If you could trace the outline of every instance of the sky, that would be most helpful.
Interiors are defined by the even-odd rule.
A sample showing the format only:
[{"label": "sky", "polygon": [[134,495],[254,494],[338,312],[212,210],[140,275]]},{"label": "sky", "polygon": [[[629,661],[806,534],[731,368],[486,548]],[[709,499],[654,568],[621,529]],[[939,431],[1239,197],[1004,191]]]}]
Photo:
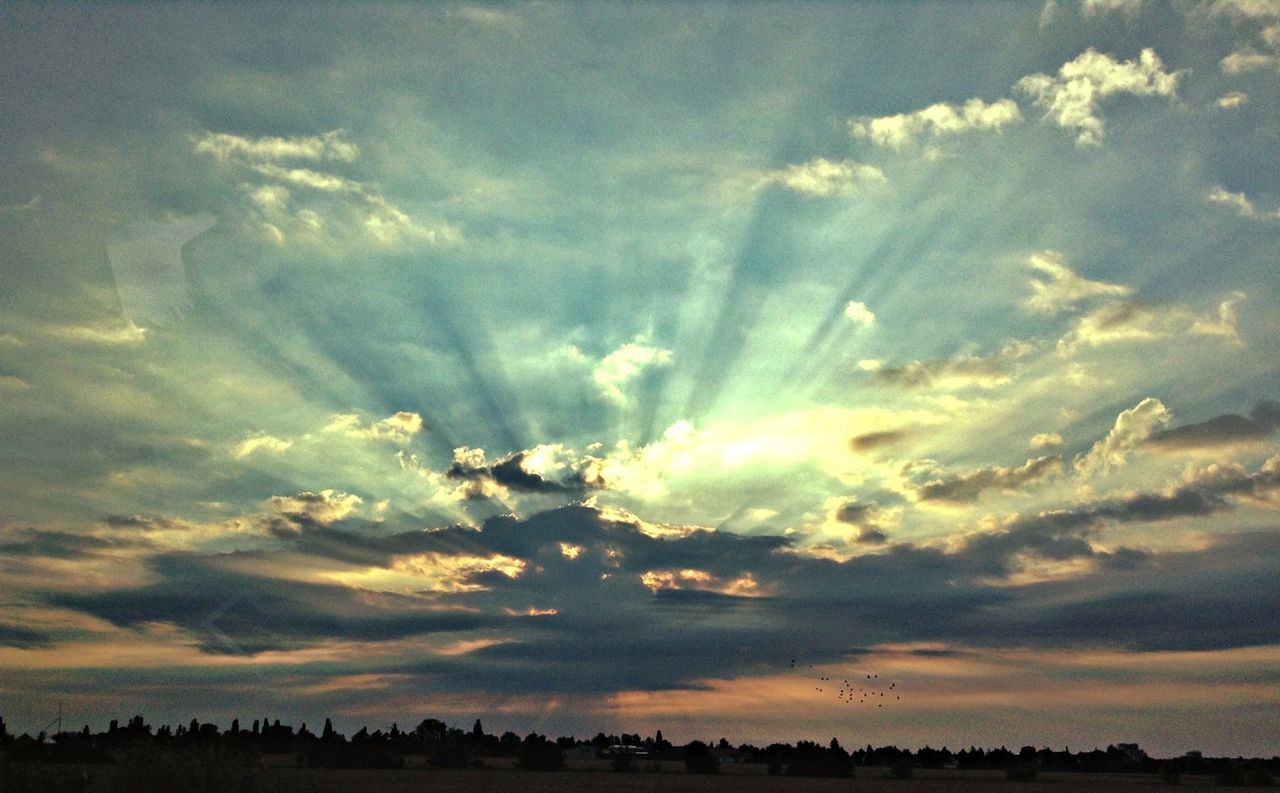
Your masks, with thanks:
[{"label": "sky", "polygon": [[[62,710],[74,726],[144,713],[154,722],[271,718],[383,729],[432,717],[498,731],[593,735],[597,730],[754,742],[838,737],[844,745],[1100,747],[1134,741],[1156,755],[1280,753],[1280,363],[1280,3],[1275,0],[1039,0],[1028,2],[299,5],[6,3],[0,14],[0,462],[0,713],[13,731],[37,731]],[[895,685],[885,708],[843,700],[824,684],[858,675]]]}]

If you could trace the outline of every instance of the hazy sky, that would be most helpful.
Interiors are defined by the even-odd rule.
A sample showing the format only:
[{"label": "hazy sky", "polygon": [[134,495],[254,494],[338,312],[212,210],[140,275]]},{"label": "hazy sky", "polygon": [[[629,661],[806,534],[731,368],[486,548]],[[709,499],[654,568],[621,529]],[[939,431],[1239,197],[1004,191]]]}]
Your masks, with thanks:
[{"label": "hazy sky", "polygon": [[[995,3],[374,5],[5,5],[0,11],[0,633],[0,714],[17,730],[39,730],[60,701],[75,726],[145,712],[153,721],[271,717],[383,728],[431,717],[527,732],[627,731],[704,738],[1087,748],[1135,740],[1156,753],[1280,751],[1280,312],[1280,1],[1051,0]],[[875,709],[840,702],[815,679],[853,673],[893,679],[902,699]]]}]

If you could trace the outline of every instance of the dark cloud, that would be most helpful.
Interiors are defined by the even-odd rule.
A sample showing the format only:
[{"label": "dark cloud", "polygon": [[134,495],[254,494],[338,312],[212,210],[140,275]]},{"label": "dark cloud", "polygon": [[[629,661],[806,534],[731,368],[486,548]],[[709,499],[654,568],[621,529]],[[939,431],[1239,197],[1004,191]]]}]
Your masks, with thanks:
[{"label": "dark cloud", "polygon": [[1172,449],[1205,448],[1257,441],[1269,437],[1280,424],[1280,403],[1272,401],[1262,401],[1255,404],[1248,417],[1235,414],[1223,414],[1200,423],[1190,424],[1156,432],[1148,439],[1147,443],[1158,448]]},{"label": "dark cloud", "polygon": [[[339,524],[291,523],[273,535],[276,547],[226,554],[165,553],[149,560],[154,583],[106,592],[45,595],[48,603],[85,612],[125,627],[164,622],[189,630],[209,653],[247,653],[340,640],[377,641],[443,633],[449,637],[505,640],[461,656],[435,656],[361,668],[430,677],[441,690],[592,693],[635,688],[687,688],[704,679],[776,671],[798,652],[817,662],[847,660],[882,642],[936,642],[978,645],[1229,647],[1280,640],[1280,625],[1262,616],[1279,595],[1262,592],[1280,571],[1280,531],[1221,537],[1197,553],[1158,553],[1124,548],[1104,551],[1094,544],[1108,521],[1161,520],[1229,508],[1231,498],[1268,496],[1278,485],[1276,473],[1266,466],[1258,472],[1216,471],[1178,488],[1014,519],[1001,530],[975,534],[953,550],[898,544],[842,562],[799,554],[791,537],[706,531],[664,534],[627,515],[575,504],[524,517],[492,517],[479,526],[404,531],[350,517]],[[330,583],[305,571],[385,570],[434,556],[481,559],[498,554],[525,562],[518,577],[480,567],[459,576],[463,586],[449,591],[377,591]],[[1027,557],[1053,561],[1089,560],[1091,564],[1071,579],[1015,586],[999,581]],[[851,501],[836,516],[872,539],[880,506]]]},{"label": "dark cloud", "polygon": [[528,455],[528,451],[520,451],[503,458],[490,465],[473,465],[461,460],[455,460],[446,472],[446,476],[452,479],[477,481],[488,480],[505,487],[515,490],[534,493],[575,493],[580,492],[597,480],[587,480],[577,475],[565,482],[552,481],[526,469],[523,464]]},{"label": "dark cloud", "polygon": [[879,545],[886,543],[888,540],[888,535],[880,529],[868,526],[860,529],[858,533],[854,538],[855,542],[860,544]]},{"label": "dark cloud", "polygon": [[[0,555],[8,557],[38,557],[67,560],[84,558],[104,551],[125,547],[125,543],[114,539],[56,531],[39,531],[32,529],[25,529],[14,533],[9,541],[0,542]],[[145,547],[146,542],[130,543],[131,546],[141,545]]]},{"label": "dark cloud", "polygon": [[881,510],[878,504],[852,501],[839,506],[835,516],[837,520],[859,528],[858,533],[854,536],[853,541],[860,544],[877,545],[884,544],[888,539],[888,535],[883,531],[878,522]]},{"label": "dark cloud", "polygon": [[945,386],[962,387],[968,386],[991,387],[1003,384],[1012,377],[1014,363],[1028,352],[1022,345],[1012,345],[996,353],[985,356],[959,356],[952,358],[936,358],[923,361],[914,361],[902,367],[886,367],[876,370],[870,379],[872,383],[906,389],[941,387]]},{"label": "dark cloud", "polygon": [[1006,468],[998,466],[980,469],[948,479],[935,479],[916,486],[915,491],[919,500],[964,503],[975,501],[984,491],[992,489],[1016,491],[1028,484],[1047,478],[1061,471],[1063,459],[1056,455],[1031,459],[1018,468]]},{"label": "dark cloud", "polygon": [[301,646],[328,639],[386,640],[436,632],[469,631],[497,621],[457,609],[441,608],[438,602],[407,595],[359,590],[344,586],[279,579],[238,571],[233,562],[271,562],[272,554],[265,552],[212,555],[166,554],[153,558],[148,565],[158,581],[147,586],[88,593],[52,593],[45,598],[50,604],[84,612],[127,628],[150,622],[167,622],[186,629],[199,637],[205,650],[212,653],[252,653]]},{"label": "dark cloud", "polygon": [[905,430],[892,430],[868,433],[856,436],[850,440],[851,449],[858,452],[866,452],[897,444],[908,437],[910,433]]},{"label": "dark cloud", "polygon": [[33,648],[49,646],[53,643],[50,638],[45,634],[22,627],[4,624],[0,623],[0,646],[19,648]]},{"label": "dark cloud", "polygon": [[1201,517],[1232,508],[1231,496],[1267,501],[1280,489],[1280,465],[1273,458],[1252,474],[1236,467],[1213,468],[1182,484],[1159,492],[1139,493],[1067,510],[1050,511],[1018,519],[1009,532],[1067,531],[1092,525],[1102,520],[1111,520],[1119,522],[1160,521],[1191,517]]}]

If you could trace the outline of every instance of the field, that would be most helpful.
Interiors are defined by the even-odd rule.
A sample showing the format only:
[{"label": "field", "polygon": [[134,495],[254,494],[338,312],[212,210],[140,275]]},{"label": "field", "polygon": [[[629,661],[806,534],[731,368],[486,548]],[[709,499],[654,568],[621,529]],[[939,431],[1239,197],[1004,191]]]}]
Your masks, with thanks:
[{"label": "field", "polygon": [[[1165,786],[1156,775],[1043,773],[1033,782],[1011,782],[999,771],[915,770],[913,779],[893,779],[884,767],[859,768],[852,779],[798,778],[768,775],[762,764],[728,765],[717,776],[686,775],[681,763],[643,763],[637,771],[622,773],[607,770],[602,763],[580,762],[561,772],[529,772],[509,766],[509,761],[496,760],[481,769],[451,770],[412,767],[393,770],[349,770],[302,768],[274,765],[223,772],[222,768],[188,769],[182,774],[171,768],[22,764],[22,778],[0,773],[0,793],[82,791],[86,793],[178,793],[212,793],[248,791],[254,793],[548,793],[762,793],[823,793],[827,791],[858,791],[868,793],[974,793],[981,790],[1002,793],[1095,793],[1107,791],[1126,793],[1155,793]],[[1186,776],[1177,790],[1193,793],[1221,789],[1211,778]]]},{"label": "field", "polygon": [[[1165,786],[1153,775],[1044,774],[1035,782],[1008,782],[1002,772],[919,771],[912,780],[891,779],[884,768],[862,768],[853,779],[805,779],[766,775],[762,765],[726,769],[716,776],[690,776],[675,768],[659,773],[644,770],[631,773],[616,773],[600,770],[572,770],[559,773],[538,773],[502,768],[457,771],[414,769],[391,771],[352,771],[305,769],[270,769],[265,781],[268,791],[278,782],[282,789],[324,793],[500,793],[583,793],[594,791],[617,793],[821,793],[825,791],[864,791],[868,793],[971,793],[978,791],[1065,793],[1097,793],[1114,790],[1152,793]],[[1190,793],[1221,789],[1210,780],[1188,778],[1176,789]]]}]

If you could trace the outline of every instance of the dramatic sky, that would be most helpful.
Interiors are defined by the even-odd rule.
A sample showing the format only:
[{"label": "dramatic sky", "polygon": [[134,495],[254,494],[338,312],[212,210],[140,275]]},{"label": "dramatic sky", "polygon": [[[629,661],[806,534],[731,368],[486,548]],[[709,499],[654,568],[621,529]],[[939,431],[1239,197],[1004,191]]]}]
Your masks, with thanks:
[{"label": "dramatic sky", "polygon": [[[1052,0],[1022,3],[360,5],[3,5],[0,15],[0,711],[15,730],[40,730],[60,702],[74,725],[144,712],[153,720],[275,717],[379,728],[432,716],[498,731],[626,731],[739,741],[839,737],[844,744],[1100,746],[1134,740],[1155,752],[1276,753],[1280,746],[1280,267],[1280,1]],[[896,683],[885,708],[842,702],[819,678],[858,675]]]}]

